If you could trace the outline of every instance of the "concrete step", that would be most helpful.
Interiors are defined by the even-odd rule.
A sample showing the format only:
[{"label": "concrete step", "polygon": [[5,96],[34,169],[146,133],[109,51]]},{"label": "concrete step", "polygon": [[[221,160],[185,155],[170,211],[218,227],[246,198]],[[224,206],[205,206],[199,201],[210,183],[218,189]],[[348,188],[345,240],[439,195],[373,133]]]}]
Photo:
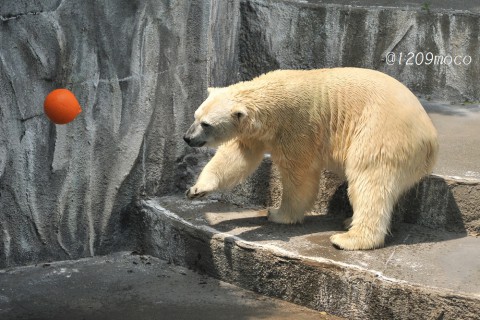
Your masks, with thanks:
[{"label": "concrete step", "polygon": [[330,235],[341,231],[342,217],[338,215],[317,215],[308,217],[303,225],[279,225],[268,222],[262,208],[241,206],[223,202],[218,199],[191,202],[178,195],[142,201],[137,217],[143,229],[145,253],[205,272],[214,277],[253,291],[340,316],[353,319],[480,319],[480,238],[454,232],[434,230],[417,225],[397,222],[393,226],[393,235],[387,239],[386,247],[378,250],[349,252],[335,249],[329,242]]},{"label": "concrete step", "polygon": [[107,256],[91,258],[74,261],[66,261],[0,270],[0,319],[10,320],[19,319],[67,319],[72,320],[81,319],[100,320],[118,319],[127,320],[170,319],[181,320],[204,319],[227,319],[231,320],[254,319],[300,319],[311,320],[316,319],[333,320],[339,318],[282,301],[259,295],[204,275],[200,275],[182,267],[169,264],[165,261],[148,256],[122,252]]},{"label": "concrete step", "polygon": [[380,8],[385,7],[403,9],[410,10],[408,9],[427,11],[427,10],[437,12],[444,12],[448,13],[457,12],[480,13],[480,4],[475,0],[464,0],[460,2],[452,0],[431,0],[427,1],[419,0],[402,0],[393,2],[389,0],[361,0],[363,1],[355,0],[322,0],[321,3],[326,4],[342,5],[355,7]]}]

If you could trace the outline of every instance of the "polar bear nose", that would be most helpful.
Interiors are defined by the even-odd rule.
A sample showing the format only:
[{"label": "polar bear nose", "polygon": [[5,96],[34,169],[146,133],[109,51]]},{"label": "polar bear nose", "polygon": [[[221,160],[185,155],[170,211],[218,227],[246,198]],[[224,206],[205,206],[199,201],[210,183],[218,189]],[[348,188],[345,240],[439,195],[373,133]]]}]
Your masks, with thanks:
[{"label": "polar bear nose", "polygon": [[190,144],[191,140],[191,138],[186,135],[183,137],[183,140],[188,144]]}]

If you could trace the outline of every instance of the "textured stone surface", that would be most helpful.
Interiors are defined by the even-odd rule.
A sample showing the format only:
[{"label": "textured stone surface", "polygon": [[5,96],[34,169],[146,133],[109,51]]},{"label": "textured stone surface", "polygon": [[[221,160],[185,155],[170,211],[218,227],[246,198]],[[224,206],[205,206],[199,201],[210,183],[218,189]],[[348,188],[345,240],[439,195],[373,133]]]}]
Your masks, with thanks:
[{"label": "textured stone surface", "polygon": [[[440,54],[469,54],[474,59],[479,56],[478,35],[479,18],[473,2],[468,2],[465,12],[443,10],[450,7],[438,0],[440,10],[421,10],[411,1],[400,9],[373,6],[375,0],[360,6],[354,1],[340,5],[318,1],[216,0],[175,1],[157,0],[80,1],[66,0],[32,1],[22,0],[0,2],[0,167],[0,267],[40,261],[83,257],[138,245],[138,230],[126,227],[141,222],[139,216],[129,214],[132,201],[145,195],[165,195],[183,191],[193,180],[212,153],[208,150],[191,150],[180,139],[191,120],[193,112],[205,97],[207,85],[224,86],[275,68],[310,68],[354,65],[379,69],[393,75],[421,94],[460,100],[478,100],[480,96],[478,80],[480,63],[474,61],[468,66],[389,66],[382,60],[385,52],[429,51]],[[45,95],[56,87],[67,87],[75,92],[84,112],[73,122],[64,126],[55,126],[44,117],[42,106]],[[258,194],[256,201],[267,199],[265,195]],[[266,185],[259,182],[253,190]]]},{"label": "textured stone surface", "polygon": [[[276,68],[313,68],[320,67],[353,66],[377,69],[393,76],[419,94],[456,100],[470,100],[477,101],[480,97],[480,87],[477,80],[480,70],[480,49],[478,36],[480,16],[472,12],[434,11],[421,10],[422,1],[415,6],[404,7],[402,2],[392,5],[402,7],[401,9],[389,7],[357,7],[363,3],[356,1],[342,1],[354,6],[334,5],[331,0],[325,4],[315,1],[282,1],[255,0],[241,2],[242,30],[240,38],[242,44],[239,57],[245,79]],[[471,56],[472,62],[467,65],[424,63],[415,64],[414,59],[407,62],[409,51],[414,54],[431,52],[435,56]],[[397,58],[393,65],[388,65],[385,60],[387,52],[394,52]],[[400,52],[403,57],[400,62]]]},{"label": "textured stone surface", "polygon": [[[18,6],[2,5],[0,15],[10,18],[0,22],[0,209],[0,267],[48,259],[65,259],[93,255],[118,244],[107,241],[117,228],[122,210],[140,193],[159,194],[176,191],[179,173],[177,169],[184,159],[185,147],[181,137],[194,109],[203,98],[207,81],[208,21],[210,6],[209,1],[83,1],[66,1],[33,6],[29,1],[20,1]],[[43,100],[47,93],[57,87],[68,87],[75,93],[84,111],[72,124],[56,127],[43,116]],[[22,13],[37,12],[33,14],[16,15]]]},{"label": "textured stone surface", "polygon": [[63,0],[53,0],[31,1],[11,1],[5,0],[0,3],[0,17],[2,20],[15,19],[21,16],[26,15],[33,15],[50,11],[55,11],[61,4]]},{"label": "textured stone surface", "polygon": [[338,318],[276,299],[268,298],[209,277],[197,274],[183,267],[175,266],[157,258],[133,253],[122,252],[117,254],[74,261],[65,261],[34,266],[11,268],[0,273],[0,318],[11,320],[29,319],[68,320],[117,320],[138,320],[173,319],[177,320],[208,319],[240,320],[255,319],[287,320],[292,318],[302,320],[333,320]]},{"label": "textured stone surface", "polygon": [[391,0],[318,0],[307,0],[308,2],[313,3],[333,4],[340,5],[350,5],[356,7],[381,7],[396,8],[412,10],[421,10],[426,11],[427,9],[432,12],[450,12],[454,11],[466,13],[480,13],[480,4],[475,0],[451,1],[453,0],[431,0],[427,1],[423,0],[404,0],[391,2]]}]

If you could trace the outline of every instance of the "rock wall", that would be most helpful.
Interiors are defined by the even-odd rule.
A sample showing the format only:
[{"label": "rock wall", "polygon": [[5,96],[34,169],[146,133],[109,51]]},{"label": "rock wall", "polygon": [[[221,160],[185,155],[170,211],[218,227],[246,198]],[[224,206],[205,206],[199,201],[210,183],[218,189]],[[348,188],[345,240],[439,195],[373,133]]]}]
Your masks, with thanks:
[{"label": "rock wall", "polygon": [[[342,6],[311,1],[230,0],[199,0],[185,1],[149,0],[85,1],[62,0],[34,1],[21,0],[0,2],[0,267],[50,260],[71,259],[137,246],[137,229],[126,227],[140,222],[129,206],[138,198],[183,192],[212,152],[187,148],[181,138],[192,119],[193,112],[205,97],[207,85],[222,86],[277,68],[301,68],[355,66],[375,68],[393,75],[421,94],[460,100],[479,100],[480,90],[477,79],[480,70],[478,38],[479,16],[472,13],[387,8]],[[48,92],[59,87],[69,88],[76,94],[83,108],[82,114],[72,123],[62,126],[51,124],[43,114],[43,101]],[[469,66],[448,65],[408,66],[400,63],[390,66],[383,60],[387,51],[469,55],[474,59]]]},{"label": "rock wall", "polygon": [[[27,0],[0,4],[0,267],[50,260],[67,259],[93,255],[123,245],[130,240],[111,236],[121,231],[122,214],[135,197],[142,194],[154,195],[176,192],[180,181],[177,169],[185,157],[186,149],[181,137],[197,105],[203,100],[208,77],[209,32],[210,1],[85,1],[63,0],[33,4]],[[43,101],[48,92],[58,87],[67,87],[75,93],[84,110],[73,123],[62,126],[52,124],[43,114]]]},{"label": "rock wall", "polygon": [[[389,3],[390,7],[358,7],[359,1],[344,1],[355,5],[320,4],[314,1],[288,1],[253,0],[255,1],[241,1],[240,63],[245,80],[264,72],[279,68],[301,68],[305,69],[326,67],[347,66],[363,67],[379,70],[395,77],[415,92],[423,96],[452,101],[478,101],[480,97],[480,86],[477,79],[480,74],[480,45],[479,41],[480,15],[469,11],[464,12],[440,9],[432,5],[432,10],[424,10],[420,4],[402,8],[403,1],[395,4]],[[396,8],[390,6],[401,6]]]}]

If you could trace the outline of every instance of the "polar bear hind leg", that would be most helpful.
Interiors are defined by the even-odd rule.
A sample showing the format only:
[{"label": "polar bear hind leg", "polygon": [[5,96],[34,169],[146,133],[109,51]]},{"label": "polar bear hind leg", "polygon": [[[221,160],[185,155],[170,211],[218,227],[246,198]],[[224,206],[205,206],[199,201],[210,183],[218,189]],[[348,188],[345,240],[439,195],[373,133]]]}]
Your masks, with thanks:
[{"label": "polar bear hind leg", "polygon": [[404,192],[418,180],[418,176],[414,174],[408,176],[408,171],[400,170],[393,172],[391,167],[380,166],[365,171],[348,179],[348,196],[354,212],[351,221],[346,221],[349,225],[349,230],[345,233],[333,235],[330,239],[333,244],[338,247],[345,250],[365,250],[383,247],[385,238],[389,231],[393,209],[395,205]]}]

